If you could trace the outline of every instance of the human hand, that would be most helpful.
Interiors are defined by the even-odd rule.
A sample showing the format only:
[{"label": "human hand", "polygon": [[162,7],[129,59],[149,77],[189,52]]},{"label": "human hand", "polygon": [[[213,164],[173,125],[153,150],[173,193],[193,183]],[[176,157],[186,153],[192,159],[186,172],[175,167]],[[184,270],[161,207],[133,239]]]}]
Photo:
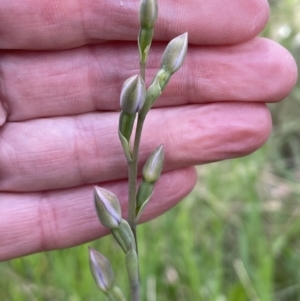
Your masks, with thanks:
[{"label": "human hand", "polygon": [[[102,236],[108,232],[99,224],[93,205],[92,186],[95,182],[116,193],[124,205],[127,197],[126,162],[117,134],[119,95],[123,82],[130,76],[138,72],[138,50],[135,42],[139,26],[137,18],[138,1],[68,1],[20,0],[12,2],[0,0],[0,16],[1,20],[0,43],[1,52],[0,61],[0,123],[0,261],[36,252],[73,246]],[[148,220],[168,210],[190,192],[196,180],[194,165],[246,155],[260,147],[267,139],[271,129],[270,114],[264,103],[279,101],[287,95],[295,84],[297,73],[295,62],[288,52],[272,41],[255,37],[266,24],[268,16],[268,2],[263,0],[231,1],[213,0],[201,3],[197,0],[183,1],[161,0],[158,22],[149,61],[148,84],[158,67],[165,43],[180,33],[188,31],[190,44],[186,60],[181,70],[175,75],[146,121],[141,147],[141,160],[144,161],[152,150],[162,142],[165,147],[165,164],[164,173],[156,186],[154,195],[141,220]]]}]

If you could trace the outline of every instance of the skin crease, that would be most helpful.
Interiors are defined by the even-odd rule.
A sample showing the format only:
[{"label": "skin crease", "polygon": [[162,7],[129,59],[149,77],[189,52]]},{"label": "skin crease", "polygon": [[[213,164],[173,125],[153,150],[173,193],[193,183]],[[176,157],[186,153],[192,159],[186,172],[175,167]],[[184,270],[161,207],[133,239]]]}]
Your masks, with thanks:
[{"label": "skin crease", "polygon": [[[127,176],[125,160],[117,135],[117,130],[120,89],[127,78],[139,72],[136,38],[138,31],[138,1],[110,1],[90,0],[86,1],[0,0],[0,125],[0,261],[38,252],[74,246],[104,236],[107,232],[98,222],[92,200],[92,185],[97,184],[112,191],[119,197],[126,217]],[[167,41],[188,30],[190,43],[186,60],[182,68],[175,74],[146,121],[141,147],[140,169],[152,150],[162,143],[165,147],[165,163],[162,177],[156,185],[154,195],[142,218],[142,222],[156,217],[175,205],[192,190],[196,180],[194,165],[212,162],[246,155],[258,149],[267,139],[271,130],[271,117],[265,103],[279,101],[289,94],[297,79],[297,67],[291,55],[279,45],[266,39],[256,38],[267,22],[269,10],[267,0],[211,0],[199,5],[199,0],[159,0],[159,17],[148,65],[147,84],[159,68],[160,60]]]}]

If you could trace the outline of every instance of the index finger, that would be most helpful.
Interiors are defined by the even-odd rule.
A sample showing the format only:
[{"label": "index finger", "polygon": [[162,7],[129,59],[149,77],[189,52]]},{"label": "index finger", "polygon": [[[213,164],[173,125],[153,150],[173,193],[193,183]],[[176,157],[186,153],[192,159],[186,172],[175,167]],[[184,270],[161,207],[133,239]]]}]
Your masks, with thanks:
[{"label": "index finger", "polygon": [[[97,43],[109,40],[136,40],[137,32],[139,27],[138,20],[138,11],[139,1],[129,0],[112,1],[98,0],[71,0],[67,1],[63,0],[52,1],[42,0],[18,0],[12,1],[0,0],[0,48],[5,49],[60,49],[71,48],[87,44]],[[169,40],[182,32],[189,32],[190,43],[212,45],[237,43],[251,39],[259,33],[265,25],[268,19],[269,9],[267,0],[249,0],[245,1],[235,0],[226,1],[222,0],[201,1],[197,0],[161,0],[159,4],[159,19],[155,31],[155,39],[159,41]]]}]

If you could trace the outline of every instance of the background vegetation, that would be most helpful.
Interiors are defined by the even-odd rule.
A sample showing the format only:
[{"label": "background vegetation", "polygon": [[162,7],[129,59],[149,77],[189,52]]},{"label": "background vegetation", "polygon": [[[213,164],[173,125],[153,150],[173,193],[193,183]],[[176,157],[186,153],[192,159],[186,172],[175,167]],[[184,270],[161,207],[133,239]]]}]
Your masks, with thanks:
[{"label": "background vegetation", "polygon": [[[167,214],[139,228],[142,269],[144,300],[151,301],[162,300],[257,301],[277,301],[300,300],[300,184],[300,123],[298,119],[300,115],[300,86],[299,84],[285,102],[270,106],[273,114],[274,126],[273,135],[264,148],[245,158],[217,163],[199,167],[199,182],[193,193],[184,201]],[[87,266],[87,245],[71,249],[34,255],[0,264],[0,300],[6,301],[41,300],[50,301],[105,300],[103,296],[98,294]],[[264,35],[276,40],[290,50],[300,65],[300,0],[270,0],[272,8],[272,16]],[[118,248],[109,237],[91,244],[105,254],[111,254],[111,248]],[[126,290],[126,279],[122,279],[122,263],[116,255],[113,261],[121,286]],[[151,248],[146,244],[151,240]]]}]

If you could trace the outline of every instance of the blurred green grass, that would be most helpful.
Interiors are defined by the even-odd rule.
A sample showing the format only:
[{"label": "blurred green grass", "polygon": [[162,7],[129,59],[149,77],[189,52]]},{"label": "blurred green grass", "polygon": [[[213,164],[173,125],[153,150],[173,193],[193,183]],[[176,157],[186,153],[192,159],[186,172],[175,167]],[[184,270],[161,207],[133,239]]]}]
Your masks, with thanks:
[{"label": "blurred green grass", "polygon": [[[198,167],[199,180],[197,186],[189,197],[165,215],[139,227],[141,270],[143,282],[143,301],[169,300],[252,301],[279,301],[300,300],[300,125],[298,118],[300,111],[300,87],[299,83],[285,102],[270,106],[273,115],[274,129],[270,140],[263,148],[247,157]],[[98,292],[88,269],[87,246],[83,245],[75,248],[33,255],[0,264],[0,301],[33,301],[38,300],[49,301],[106,300]],[[271,19],[263,34],[276,40],[290,50],[300,66],[300,0],[273,0]],[[109,236],[101,240],[88,244],[110,257],[116,272],[119,285],[127,292],[127,286],[123,262],[119,257],[121,252]]]}]

